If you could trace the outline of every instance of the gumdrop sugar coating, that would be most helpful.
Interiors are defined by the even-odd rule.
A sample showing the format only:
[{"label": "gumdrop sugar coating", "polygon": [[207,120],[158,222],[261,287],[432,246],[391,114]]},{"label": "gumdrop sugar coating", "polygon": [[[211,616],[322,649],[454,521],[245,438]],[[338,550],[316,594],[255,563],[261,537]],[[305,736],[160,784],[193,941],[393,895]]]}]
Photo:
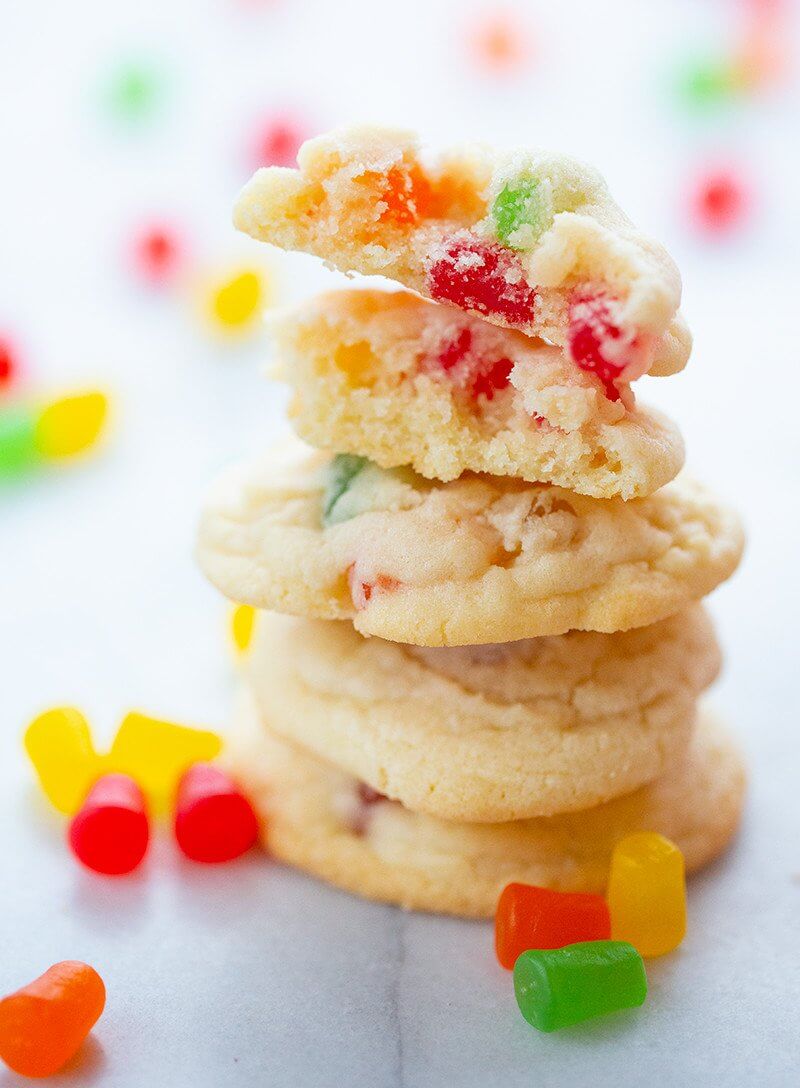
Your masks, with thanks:
[{"label": "gumdrop sugar coating", "polygon": [[256,238],[286,249],[312,253],[343,271],[386,276],[434,300],[449,303],[496,324],[540,336],[563,349],[576,368],[596,373],[613,399],[615,389],[645,373],[670,375],[685,366],[691,346],[690,334],[678,312],[681,286],[677,269],[663,248],[640,233],[613,201],[601,176],[593,169],[565,156],[523,149],[502,154],[483,147],[452,149],[435,160],[424,157],[414,134],[377,127],[350,127],[310,140],[298,152],[298,170],[276,167],[259,169],[240,195],[234,214],[236,227]]},{"label": "gumdrop sugar coating", "polygon": [[683,445],[679,433],[663,416],[635,405],[628,385],[617,399],[609,399],[603,380],[572,365],[559,349],[518,332],[497,327],[454,308],[433,304],[407,291],[351,290],[328,293],[270,321],[281,375],[294,392],[288,414],[297,433],[318,448],[339,450],[357,464],[365,455],[386,469],[409,465],[426,477],[448,481],[468,470],[555,484],[600,498],[632,498],[651,494],[676,475],[683,463]]}]

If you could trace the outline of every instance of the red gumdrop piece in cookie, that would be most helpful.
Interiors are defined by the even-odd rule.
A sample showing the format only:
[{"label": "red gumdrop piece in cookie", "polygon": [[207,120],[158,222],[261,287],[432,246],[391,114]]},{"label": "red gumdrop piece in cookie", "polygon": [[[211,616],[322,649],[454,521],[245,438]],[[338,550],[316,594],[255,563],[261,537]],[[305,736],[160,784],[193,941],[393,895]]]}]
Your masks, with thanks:
[{"label": "red gumdrop piece in cookie", "polygon": [[133,779],[123,774],[108,774],[101,777],[90,790],[82,806],[69,825],[68,840],[73,853],[88,869],[107,875],[122,875],[133,871],[143,859],[149,845],[149,823],[142,791]]},{"label": "red gumdrop piece in cookie", "polygon": [[435,367],[447,373],[453,371],[462,363],[466,363],[466,377],[458,384],[463,384],[473,398],[483,396],[491,400],[497,391],[508,386],[513,365],[513,361],[505,357],[488,362],[476,356],[472,351],[472,334],[470,328],[463,328],[458,333],[442,343],[435,358]]},{"label": "red gumdrop piece in cookie", "polygon": [[446,371],[451,370],[467,356],[471,349],[472,343],[472,334],[470,328],[463,328],[457,335],[446,341],[440,346],[436,362],[439,367]]},{"label": "red gumdrop piece in cookie", "polygon": [[194,861],[213,863],[230,861],[240,856],[256,843],[258,836],[258,821],[249,801],[225,772],[209,764],[199,763],[188,769],[180,780],[177,796],[174,830],[177,842],[184,855]]},{"label": "red gumdrop piece in cookie", "polygon": [[398,580],[386,575],[378,575],[374,577],[368,577],[359,570],[358,563],[352,563],[347,571],[347,577],[353,604],[357,611],[365,609],[376,591],[391,591],[397,589],[401,584]]},{"label": "red gumdrop piece in cookie", "polygon": [[507,387],[510,380],[510,374],[513,368],[513,361],[504,357],[493,362],[486,368],[476,374],[471,387],[471,395],[476,398],[482,396],[489,400],[493,399],[496,392]]},{"label": "red gumdrop piece in cookie", "polygon": [[624,330],[616,313],[619,304],[614,299],[603,293],[576,292],[570,301],[567,345],[570,357],[579,368],[596,375],[603,384],[606,396],[615,402],[620,399],[620,391],[617,385],[627,367],[636,366],[641,354],[641,346],[636,336]]},{"label": "red gumdrop piece in cookie", "polygon": [[529,326],[533,321],[536,292],[525,280],[521,264],[515,254],[501,245],[485,243],[475,237],[453,237],[445,244],[444,253],[431,262],[427,270],[428,288],[433,299],[451,303],[463,309],[491,317],[499,317],[512,326]]}]

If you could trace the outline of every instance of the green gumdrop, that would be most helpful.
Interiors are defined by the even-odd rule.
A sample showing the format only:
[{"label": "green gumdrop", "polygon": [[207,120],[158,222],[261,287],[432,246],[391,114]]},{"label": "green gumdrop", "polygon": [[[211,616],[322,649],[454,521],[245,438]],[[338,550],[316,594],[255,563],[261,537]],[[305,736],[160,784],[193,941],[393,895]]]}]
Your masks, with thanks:
[{"label": "green gumdrop", "polygon": [[123,64],[109,82],[107,93],[108,107],[115,116],[129,122],[139,122],[152,115],[163,96],[164,82],[161,72],[153,65],[147,62],[136,61]]},{"label": "green gumdrop", "polygon": [[583,1022],[596,1016],[642,1005],[647,995],[647,980],[642,958],[633,946],[626,942],[606,940],[578,943],[557,949],[524,951],[517,959],[513,972],[515,994],[521,1013],[528,1022],[539,1030],[549,1032]]},{"label": "green gumdrop", "polygon": [[552,217],[542,198],[540,182],[534,178],[522,178],[513,184],[507,183],[495,199],[492,210],[497,235],[500,242],[509,243],[510,236],[523,227],[530,227],[532,232],[531,242],[540,236],[551,225]]},{"label": "green gumdrop", "polygon": [[36,422],[34,414],[24,407],[10,407],[0,410],[0,476],[8,477],[23,473],[40,460],[36,444]]},{"label": "green gumdrop", "polygon": [[683,99],[691,106],[697,108],[704,108],[716,106],[730,99],[736,89],[730,68],[723,60],[699,58],[686,63],[678,76],[678,88]]},{"label": "green gumdrop", "polygon": [[346,493],[354,479],[369,463],[367,458],[352,454],[337,454],[330,463],[328,470],[328,478],[323,498],[323,525],[328,526],[347,519],[346,517],[337,517],[335,507],[341,497]]}]

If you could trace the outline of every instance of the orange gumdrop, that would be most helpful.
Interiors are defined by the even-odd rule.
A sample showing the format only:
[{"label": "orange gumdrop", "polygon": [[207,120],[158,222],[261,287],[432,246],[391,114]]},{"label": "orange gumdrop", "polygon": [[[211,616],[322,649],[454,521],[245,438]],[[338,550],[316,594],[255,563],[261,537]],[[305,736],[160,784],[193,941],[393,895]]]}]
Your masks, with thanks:
[{"label": "orange gumdrop", "polygon": [[452,169],[444,169],[431,183],[430,194],[427,203],[427,217],[432,218],[440,218],[453,220],[467,226],[487,215],[487,205],[477,179],[457,167]]},{"label": "orange gumdrop", "polygon": [[0,1056],[13,1071],[27,1077],[43,1077],[57,1072],[73,1057],[102,1013],[105,1002],[105,986],[98,973],[90,966],[78,961],[64,961],[54,965],[38,978],[0,1001]]},{"label": "orange gumdrop", "polygon": [[586,893],[563,892],[521,883],[511,883],[504,888],[499,899],[495,919],[495,946],[498,960],[503,967],[511,970],[522,952],[532,949],[554,949],[577,943],[608,940],[611,935],[610,913],[605,900],[601,895]]},{"label": "orange gumdrop", "polygon": [[379,217],[383,221],[391,221],[398,224],[412,224],[429,215],[432,203],[432,190],[429,180],[417,163],[411,163],[391,168],[387,173],[385,187],[381,195],[381,201],[387,205]]}]

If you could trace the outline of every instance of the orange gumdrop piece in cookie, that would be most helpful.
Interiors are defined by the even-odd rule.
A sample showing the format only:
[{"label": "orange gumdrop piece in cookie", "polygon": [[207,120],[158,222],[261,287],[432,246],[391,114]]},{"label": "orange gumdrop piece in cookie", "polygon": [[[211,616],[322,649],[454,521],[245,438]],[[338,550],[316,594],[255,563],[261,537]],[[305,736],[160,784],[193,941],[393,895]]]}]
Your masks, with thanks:
[{"label": "orange gumdrop piece in cookie", "polygon": [[440,174],[432,184],[427,205],[427,217],[433,218],[453,219],[466,225],[484,217],[487,212],[486,202],[472,178],[463,176],[456,170]]},{"label": "orange gumdrop piece in cookie", "polygon": [[433,202],[433,197],[431,185],[427,177],[417,163],[405,164],[393,167],[386,173],[385,186],[380,199],[386,206],[379,217],[382,222],[388,221],[398,224],[412,224],[430,215]]},{"label": "orange gumdrop piece in cookie", "polygon": [[97,972],[87,964],[76,961],[64,961],[54,965],[32,982],[0,1001],[0,1056],[12,1070],[26,1077],[45,1077],[57,1072],[73,1057],[102,1013],[106,995],[104,983]]}]

